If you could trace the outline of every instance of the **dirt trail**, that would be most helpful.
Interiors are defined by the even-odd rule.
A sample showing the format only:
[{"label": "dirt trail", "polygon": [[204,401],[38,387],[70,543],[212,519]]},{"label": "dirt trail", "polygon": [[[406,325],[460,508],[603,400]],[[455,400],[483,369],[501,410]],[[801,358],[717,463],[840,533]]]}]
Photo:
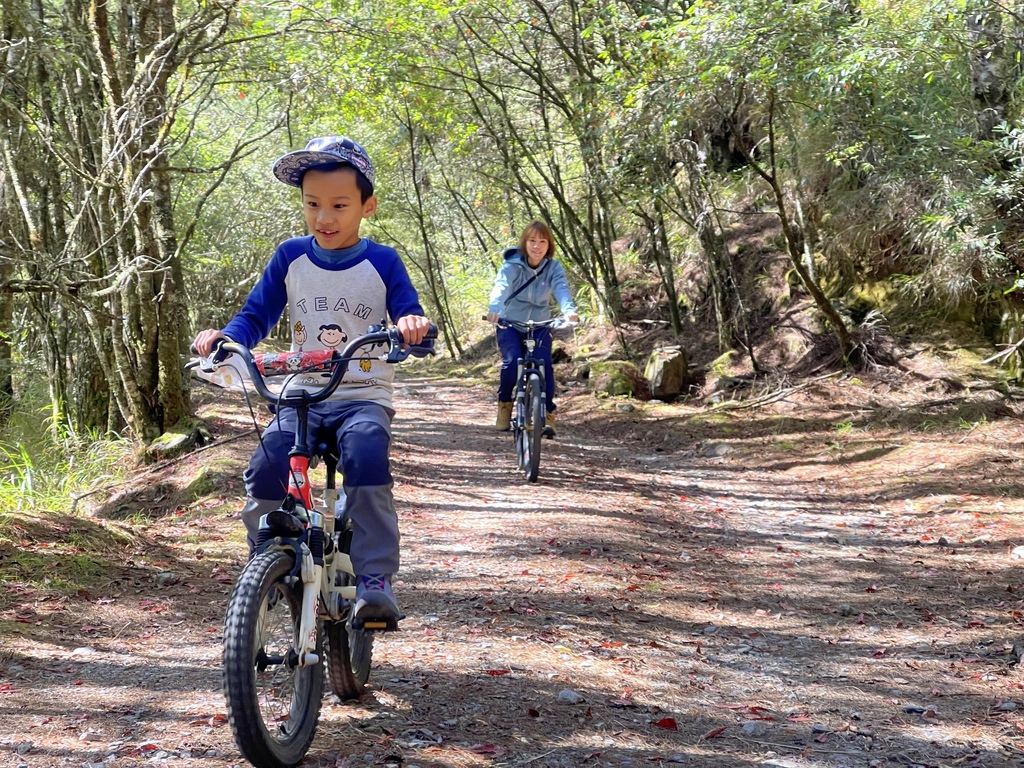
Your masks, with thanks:
[{"label": "dirt trail", "polygon": [[[969,431],[956,429],[963,413],[932,420],[931,432],[908,432],[905,424],[846,404],[870,399],[847,390],[804,390],[810,399],[708,419],[697,409],[619,405],[572,392],[563,396],[559,440],[546,443],[540,483],[528,486],[514,468],[509,437],[491,432],[490,388],[467,382],[407,376],[400,381],[393,457],[403,534],[403,569],[396,589],[409,618],[376,646],[372,688],[358,705],[326,702],[308,765],[429,767],[496,766],[1024,766],[1024,680],[1018,670],[1024,582],[1012,549],[1024,540],[1021,521],[1021,427],[1015,418],[979,419]],[[0,592],[0,765],[223,768],[241,763],[223,716],[219,663],[223,603],[240,564],[237,476],[253,442],[242,436],[167,469],[156,488],[185,482],[204,463],[218,466],[221,492],[156,519],[112,560],[97,588],[73,595],[10,582]],[[244,433],[246,416],[236,395],[208,387],[203,408],[220,439]],[[878,409],[909,410],[875,392]]]}]

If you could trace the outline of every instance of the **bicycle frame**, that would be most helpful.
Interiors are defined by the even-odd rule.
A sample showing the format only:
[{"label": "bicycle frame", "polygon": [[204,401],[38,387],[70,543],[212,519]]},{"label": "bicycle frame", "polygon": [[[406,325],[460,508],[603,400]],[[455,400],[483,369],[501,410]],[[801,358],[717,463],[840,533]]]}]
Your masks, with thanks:
[{"label": "bicycle frame", "polygon": [[[545,393],[545,375],[541,359],[534,356],[537,341],[533,336],[533,328],[524,340],[525,356],[518,358],[516,393],[516,405],[517,415],[522,416],[521,410],[526,391],[528,378],[533,377],[539,378],[539,385],[541,393]],[[546,393],[543,396],[546,404]]]},{"label": "bicycle frame", "polygon": [[[541,358],[536,356],[537,340],[534,335],[538,328],[563,326],[563,318],[555,318],[545,321],[513,321],[501,318],[497,323],[499,328],[512,329],[523,333],[523,352],[517,362],[517,372],[511,428],[516,449],[518,465],[521,470],[525,470],[528,481],[533,482],[538,478],[541,451],[540,444],[546,425],[547,408],[546,377]],[[526,398],[529,391],[536,393]]]},{"label": "bicycle frame", "polygon": [[[225,340],[217,346],[212,359],[188,363],[211,370],[229,354],[237,355],[247,368],[253,384],[262,397],[281,409],[295,408],[294,440],[288,455],[289,480],[281,505],[260,518],[255,552],[237,579],[227,604],[224,635],[223,680],[228,717],[235,740],[245,759],[262,768],[288,768],[301,763],[313,740],[320,715],[325,669],[333,692],[342,700],[359,699],[369,679],[375,631],[397,629],[397,617],[373,611],[357,620],[353,613],[356,577],[350,556],[351,530],[347,514],[336,520],[335,508],[340,498],[335,479],[340,460],[332,432],[310,433],[310,409],[330,396],[341,382],[358,349],[367,349],[358,359],[372,358],[375,346],[387,348],[376,359],[395,364],[411,354],[430,353],[425,347],[403,349],[399,330],[377,327],[349,343],[339,355],[330,350],[254,355],[246,348]],[[315,502],[308,471],[321,458],[325,463],[327,477],[320,504]],[[288,374],[279,394],[270,390],[264,376]],[[436,339],[437,329],[432,325],[424,340]],[[315,373],[296,380],[293,375]]]}]

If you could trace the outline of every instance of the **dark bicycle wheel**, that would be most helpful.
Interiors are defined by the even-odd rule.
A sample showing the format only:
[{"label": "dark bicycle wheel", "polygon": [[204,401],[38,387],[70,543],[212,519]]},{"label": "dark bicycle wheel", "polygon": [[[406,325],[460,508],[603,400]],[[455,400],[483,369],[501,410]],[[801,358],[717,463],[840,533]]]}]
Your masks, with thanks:
[{"label": "dark bicycle wheel", "polygon": [[532,376],[527,379],[525,400],[527,405],[524,453],[523,469],[529,482],[536,482],[539,473],[545,409],[544,398],[545,397],[539,376]]},{"label": "dark bicycle wheel", "polygon": [[[339,621],[324,621],[326,645],[325,649],[329,681],[332,691],[342,700],[359,699],[369,679],[372,659],[373,633],[350,628],[344,618]],[[350,552],[352,529],[350,520],[346,518],[339,523],[338,550],[346,555]],[[341,574],[343,581],[342,586],[352,586],[356,578],[349,574]]]},{"label": "dark bicycle wheel", "polygon": [[374,634],[370,632],[350,628],[345,621],[324,621],[327,665],[331,690],[342,700],[358,699],[362,694],[370,676]]},{"label": "dark bicycle wheel", "polygon": [[[302,581],[289,579],[295,559],[291,552],[273,551],[258,555],[246,566],[229,599],[224,634],[223,683],[228,715],[236,743],[245,758],[257,768],[288,768],[301,762],[312,742],[319,717],[323,687],[323,664],[299,667],[294,642],[299,630],[302,596]],[[318,631],[318,654],[322,653]]]}]

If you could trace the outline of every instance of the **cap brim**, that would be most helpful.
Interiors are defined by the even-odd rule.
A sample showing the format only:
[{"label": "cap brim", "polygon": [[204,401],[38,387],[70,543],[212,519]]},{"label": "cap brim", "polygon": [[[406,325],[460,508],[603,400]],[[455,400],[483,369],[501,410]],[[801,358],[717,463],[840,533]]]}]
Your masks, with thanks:
[{"label": "cap brim", "polygon": [[305,171],[317,166],[331,163],[346,162],[336,154],[304,150],[297,150],[284,155],[277,160],[272,167],[272,171],[277,178],[284,183],[296,187],[300,187],[302,176]]}]

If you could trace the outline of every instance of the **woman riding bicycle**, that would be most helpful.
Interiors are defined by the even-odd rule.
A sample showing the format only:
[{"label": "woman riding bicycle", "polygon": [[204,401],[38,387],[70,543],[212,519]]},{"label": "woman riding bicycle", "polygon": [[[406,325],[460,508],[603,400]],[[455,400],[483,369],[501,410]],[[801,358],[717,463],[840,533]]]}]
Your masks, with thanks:
[{"label": "woman riding bicycle", "polygon": [[[557,302],[563,315],[574,323],[578,317],[564,268],[553,256],[555,248],[550,229],[544,222],[534,221],[524,228],[517,247],[505,250],[503,265],[498,272],[491,292],[487,320],[495,324],[499,318],[520,322],[549,320],[552,316],[550,306],[553,299]],[[496,428],[500,431],[509,431],[513,405],[512,397],[516,382],[518,360],[522,355],[524,334],[516,329],[498,327],[495,332],[502,359],[498,397]],[[555,413],[554,393],[555,385],[551,360],[551,333],[549,328],[540,328],[535,331],[536,346],[535,355],[543,360],[545,377],[547,410],[545,435],[554,437]]]}]

